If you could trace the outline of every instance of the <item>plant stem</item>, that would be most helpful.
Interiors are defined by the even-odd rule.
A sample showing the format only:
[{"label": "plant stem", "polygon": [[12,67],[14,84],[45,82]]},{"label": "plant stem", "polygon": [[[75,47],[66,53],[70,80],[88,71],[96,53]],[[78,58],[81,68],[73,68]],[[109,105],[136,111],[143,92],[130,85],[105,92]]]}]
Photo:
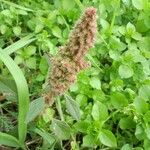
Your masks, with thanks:
[{"label": "plant stem", "polygon": [[61,98],[57,97],[55,103],[56,101],[56,107],[58,111],[61,121],[64,121],[64,118],[62,109],[60,99]]}]

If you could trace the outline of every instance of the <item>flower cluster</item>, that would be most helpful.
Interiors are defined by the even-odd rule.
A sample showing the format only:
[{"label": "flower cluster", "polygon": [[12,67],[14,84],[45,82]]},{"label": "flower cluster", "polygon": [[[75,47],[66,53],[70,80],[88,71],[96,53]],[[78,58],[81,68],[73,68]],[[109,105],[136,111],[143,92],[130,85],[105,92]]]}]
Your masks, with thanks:
[{"label": "flower cluster", "polygon": [[50,85],[50,91],[49,91],[44,95],[46,100],[51,104],[53,100],[52,100],[54,96],[60,95],[67,91],[71,84],[75,82],[77,74],[80,70],[88,67],[89,65],[84,59],[84,57],[90,47],[91,48],[94,44],[97,26],[96,25],[96,9],[92,7],[88,7],[85,11],[79,20],[75,25],[69,37],[69,39],[65,46],[59,48],[59,52],[58,55],[54,56],[51,60],[52,67],[47,80],[47,84]]}]

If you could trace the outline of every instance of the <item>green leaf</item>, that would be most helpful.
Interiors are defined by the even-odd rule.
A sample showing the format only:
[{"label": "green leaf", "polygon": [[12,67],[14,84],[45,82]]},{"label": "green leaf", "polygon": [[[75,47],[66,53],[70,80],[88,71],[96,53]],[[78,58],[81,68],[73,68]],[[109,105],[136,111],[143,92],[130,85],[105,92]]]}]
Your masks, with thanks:
[{"label": "green leaf", "polygon": [[48,142],[50,147],[53,147],[55,145],[56,141],[55,137],[51,134],[50,134],[47,132],[43,130],[37,128],[34,128],[30,130],[38,134],[45,140]]},{"label": "green leaf", "polygon": [[111,104],[115,107],[113,108],[119,109],[128,105],[128,101],[125,96],[124,94],[117,92],[116,92],[112,94],[111,97]]},{"label": "green leaf", "polygon": [[134,32],[135,34],[136,29],[135,31],[135,26],[129,22],[127,25],[126,30],[127,30],[127,34],[132,35]]},{"label": "green leaf", "polygon": [[45,75],[47,72],[48,68],[48,64],[45,58],[43,56],[40,61],[39,68],[41,72],[41,73]]},{"label": "green leaf", "polygon": [[121,77],[122,78],[129,78],[133,76],[133,70],[130,66],[124,65],[120,65],[119,68],[119,74]]},{"label": "green leaf", "polygon": [[108,110],[106,106],[104,104],[97,101],[97,102],[94,103],[92,110],[92,116],[94,119],[95,120],[106,120],[108,116]]},{"label": "green leaf", "polygon": [[82,146],[85,147],[93,147],[95,143],[96,139],[95,141],[95,136],[94,136],[90,134],[83,137],[83,142]]},{"label": "green leaf", "polygon": [[73,9],[75,5],[75,4],[74,0],[73,1],[67,0],[62,0],[62,5],[64,10],[65,9],[67,11]]},{"label": "green leaf", "polygon": [[88,129],[90,126],[90,122],[86,121],[80,121],[75,124],[75,129],[80,132],[85,133],[87,133]]},{"label": "green leaf", "polygon": [[93,88],[97,89],[101,89],[101,83],[99,78],[97,77],[92,77],[90,80],[90,84]]},{"label": "green leaf", "polygon": [[148,105],[144,100],[144,99],[140,97],[136,97],[134,101],[134,105],[137,112],[137,113],[142,114],[146,113],[148,110]]},{"label": "green leaf", "polygon": [[62,36],[61,30],[58,26],[54,26],[52,29],[52,34],[58,38],[61,38]]},{"label": "green leaf", "polygon": [[144,99],[145,101],[150,100],[150,85],[145,85],[141,86],[138,93],[140,97]]},{"label": "green leaf", "polygon": [[[29,95],[28,86],[25,78],[22,72],[18,66],[15,63],[11,57],[10,57],[5,53],[4,53],[5,51],[0,50],[0,58],[2,61],[6,66],[12,75],[16,83],[18,95],[19,106],[18,110],[19,108],[18,123],[19,121],[18,125],[19,141],[23,144],[26,137],[27,129],[27,124],[25,122],[26,117],[29,107]],[[13,47],[12,50],[13,52]]]},{"label": "green leaf", "polygon": [[136,126],[135,135],[138,140],[142,140],[145,139],[146,135],[143,127],[142,124],[137,124]]},{"label": "green leaf", "polygon": [[13,147],[21,147],[18,140],[14,137],[8,134],[0,132],[0,145],[3,145]]},{"label": "green leaf", "polygon": [[25,54],[29,57],[32,55],[34,55],[36,52],[36,47],[31,45],[29,46],[24,49]]},{"label": "green leaf", "polygon": [[32,39],[30,38],[34,36],[33,35],[29,35],[27,36],[12,44],[4,49],[2,50],[5,51],[5,54],[9,54],[8,55],[12,53],[25,46],[26,45],[27,45],[36,40],[36,38],[32,38]]},{"label": "green leaf", "polygon": [[51,128],[52,130],[55,134],[60,140],[65,140],[70,139],[71,134],[71,130],[70,127],[66,122],[55,119],[52,120]]},{"label": "green leaf", "polygon": [[139,10],[142,10],[144,8],[144,4],[143,0],[132,0],[132,3],[135,8]]},{"label": "green leaf", "polygon": [[128,144],[127,144],[123,145],[124,146],[120,149],[123,150],[132,150],[131,146]]},{"label": "green leaf", "polygon": [[19,36],[21,33],[21,27],[19,26],[15,26],[17,27],[13,27],[13,31],[16,36]]},{"label": "green leaf", "polygon": [[78,121],[79,119],[80,121],[80,109],[78,103],[71,98],[71,96],[65,95],[66,104],[67,110],[74,119]]},{"label": "green leaf", "polygon": [[0,27],[0,30],[1,34],[5,34],[7,30],[8,27],[6,25],[2,24]]},{"label": "green leaf", "polygon": [[127,117],[125,118],[121,118],[119,122],[119,125],[122,130],[126,129],[130,129],[135,128],[135,123],[131,117]]},{"label": "green leaf", "polygon": [[18,5],[15,3],[10,2],[5,0],[1,0],[1,2],[2,2],[13,7],[26,11],[34,11],[32,9],[24,7],[20,5]]},{"label": "green leaf", "polygon": [[16,85],[14,81],[15,80],[7,79],[9,78],[4,78],[0,77],[0,93],[4,93],[4,94],[6,98],[6,99],[11,100],[16,100],[17,98],[17,90]]},{"label": "green leaf", "polygon": [[145,132],[147,136],[147,137],[150,141],[150,127],[146,127],[148,128],[145,128]]},{"label": "green leaf", "polygon": [[41,97],[35,100],[30,103],[29,109],[26,120],[27,123],[31,122],[33,120],[44,110],[45,106],[44,99]]},{"label": "green leaf", "polygon": [[100,130],[99,136],[100,142],[105,145],[109,147],[117,147],[117,143],[116,139],[114,135],[111,131],[104,129],[101,131]]},{"label": "green leaf", "polygon": [[34,57],[30,57],[30,58],[26,60],[26,64],[28,68],[29,67],[31,69],[36,69],[36,58]]},{"label": "green leaf", "polygon": [[55,112],[52,108],[48,108],[46,109],[45,109],[42,115],[43,120],[47,123],[51,121],[53,118]]}]

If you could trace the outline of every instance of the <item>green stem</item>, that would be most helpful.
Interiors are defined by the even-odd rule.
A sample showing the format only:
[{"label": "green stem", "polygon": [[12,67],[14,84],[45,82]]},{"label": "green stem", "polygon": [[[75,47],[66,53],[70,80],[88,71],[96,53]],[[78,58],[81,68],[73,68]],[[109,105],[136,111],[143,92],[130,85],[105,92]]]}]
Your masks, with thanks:
[{"label": "green stem", "polygon": [[56,107],[58,111],[59,115],[61,119],[61,121],[64,121],[64,118],[62,109],[60,99],[61,98],[57,97],[55,103],[56,101]]}]

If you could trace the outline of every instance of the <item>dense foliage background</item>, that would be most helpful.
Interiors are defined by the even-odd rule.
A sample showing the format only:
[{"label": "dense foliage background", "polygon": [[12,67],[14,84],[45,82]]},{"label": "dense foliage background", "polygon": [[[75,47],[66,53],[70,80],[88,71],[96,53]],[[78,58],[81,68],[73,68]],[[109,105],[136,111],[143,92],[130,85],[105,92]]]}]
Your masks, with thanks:
[{"label": "dense foliage background", "polygon": [[[55,0],[19,0],[8,1],[0,0],[0,48],[5,52],[6,47],[27,36],[35,37],[26,46],[28,42],[22,45],[19,50],[10,55],[21,69],[26,79],[28,84],[31,102],[27,117],[28,127],[26,141],[26,149],[41,150],[55,149],[76,150],[89,149],[132,150],[150,150],[150,76],[150,4],[149,0]],[[90,49],[87,59],[92,62],[92,67],[79,73],[77,81],[71,88],[69,92],[57,100],[53,106],[45,109],[41,98],[42,86],[45,80],[47,73],[49,64],[44,54],[48,52],[52,55],[56,54],[58,46],[63,45],[66,41],[74,23],[79,17],[84,7],[93,6],[97,8],[97,17],[98,31],[96,43],[94,48]],[[17,137],[17,127],[18,107],[23,110],[25,105],[18,106],[17,96],[15,85],[12,77],[6,67],[7,61],[4,63],[0,60],[0,94],[1,92],[0,101],[0,131]],[[16,147],[12,144],[15,140],[0,133],[0,144]],[[17,69],[13,68],[15,73]]]}]

